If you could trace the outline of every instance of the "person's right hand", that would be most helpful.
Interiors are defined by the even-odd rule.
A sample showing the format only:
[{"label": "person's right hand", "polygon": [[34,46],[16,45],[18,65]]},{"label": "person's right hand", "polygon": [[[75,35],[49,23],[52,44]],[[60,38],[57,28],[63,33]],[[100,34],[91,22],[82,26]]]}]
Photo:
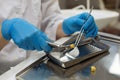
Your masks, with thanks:
[{"label": "person's right hand", "polygon": [[[79,14],[71,17],[64,20],[62,26],[63,32],[68,35],[72,34],[77,31],[80,31],[82,26],[83,26],[84,32],[86,37],[96,37],[96,36],[98,32],[98,28],[94,20],[94,18],[91,14],[90,17],[89,14],[90,13],[81,13],[83,14]],[[88,19],[88,15],[89,17]]]},{"label": "person's right hand", "polygon": [[13,39],[14,42],[17,46],[26,50],[39,50],[39,51],[43,50],[47,52],[51,51],[51,47],[47,44],[48,39],[49,40],[47,36],[41,31],[38,29],[33,25],[22,19],[18,18],[13,18],[15,19],[7,20],[3,21],[2,26],[2,33],[3,37],[7,40]]}]

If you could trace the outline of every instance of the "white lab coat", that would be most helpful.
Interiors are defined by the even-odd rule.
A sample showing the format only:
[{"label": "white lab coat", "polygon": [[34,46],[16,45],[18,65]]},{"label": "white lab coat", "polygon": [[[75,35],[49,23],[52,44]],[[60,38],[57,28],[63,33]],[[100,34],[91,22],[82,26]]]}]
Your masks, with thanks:
[{"label": "white lab coat", "polygon": [[[8,19],[15,18],[17,17],[22,18],[33,24],[39,28],[40,29],[44,31],[48,36],[50,38],[54,40],[55,40],[56,34],[56,30],[59,23],[62,22],[63,18],[62,18],[58,4],[58,0],[0,0],[0,24],[1,24],[3,20]],[[4,47],[0,52],[0,73],[1,73],[7,70],[11,67],[14,66],[26,58],[26,51],[17,47],[12,41]]]}]

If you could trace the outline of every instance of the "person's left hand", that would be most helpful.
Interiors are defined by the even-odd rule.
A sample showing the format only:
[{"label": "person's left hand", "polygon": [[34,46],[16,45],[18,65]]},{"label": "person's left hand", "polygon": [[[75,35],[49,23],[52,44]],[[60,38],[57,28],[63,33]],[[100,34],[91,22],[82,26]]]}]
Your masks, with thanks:
[{"label": "person's left hand", "polygon": [[[95,37],[96,36],[98,32],[98,28],[94,20],[93,16],[90,15],[90,17],[89,14],[90,13],[84,13],[77,15],[66,19],[63,21],[62,28],[64,33],[68,35],[72,34],[77,31],[81,31],[80,30],[83,24],[83,26],[84,32],[86,37]],[[87,22],[86,20],[88,16],[89,16],[88,21],[87,19]],[[85,21],[85,25],[84,23]]]},{"label": "person's left hand", "polygon": [[16,45],[20,48],[22,48],[26,50],[37,50],[39,51],[44,50],[46,52],[50,52],[52,48],[50,48],[52,47],[48,45],[47,41],[49,41],[49,39],[45,33],[40,30],[30,23],[22,19],[18,18],[14,18],[12,19],[4,20],[2,24],[2,34],[4,38],[4,39],[8,40],[12,39]]}]

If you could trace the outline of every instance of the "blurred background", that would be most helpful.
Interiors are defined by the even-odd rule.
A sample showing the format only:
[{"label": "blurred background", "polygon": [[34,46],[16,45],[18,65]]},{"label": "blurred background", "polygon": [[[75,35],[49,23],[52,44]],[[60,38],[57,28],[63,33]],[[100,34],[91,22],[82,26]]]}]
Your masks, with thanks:
[{"label": "blurred background", "polygon": [[94,10],[92,12],[93,17],[94,15],[95,20],[98,25],[99,29],[99,31],[105,32],[113,34],[118,35],[120,36],[120,19],[119,15],[120,11],[120,0],[59,0],[60,7],[62,10],[63,15],[67,18],[68,17],[84,12],[88,12],[91,10],[89,10],[91,6],[94,6]]}]

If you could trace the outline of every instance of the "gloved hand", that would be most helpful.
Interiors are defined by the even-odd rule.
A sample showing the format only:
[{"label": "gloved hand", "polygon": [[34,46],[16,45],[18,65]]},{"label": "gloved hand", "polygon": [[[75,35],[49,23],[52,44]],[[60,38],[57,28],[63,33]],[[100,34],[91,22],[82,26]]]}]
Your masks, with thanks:
[{"label": "gloved hand", "polygon": [[[93,16],[90,15],[87,21],[86,20],[89,14],[87,13],[83,13],[78,15],[65,19],[63,22],[62,27],[64,33],[68,35],[72,34],[77,31],[81,31],[80,30],[83,24],[84,24],[84,28],[83,26],[84,32],[86,37],[95,37],[97,35],[98,29],[98,28],[94,20]],[[85,21],[86,21],[85,25],[84,23]]]},{"label": "gloved hand", "polygon": [[13,18],[15,19],[7,20],[3,21],[2,26],[2,33],[3,37],[7,40],[13,39],[14,42],[17,46],[26,50],[39,50],[39,51],[43,50],[47,52],[48,52],[52,49],[51,48],[47,43],[46,41],[49,40],[45,34],[41,31],[38,29],[33,25],[22,19],[18,18]]}]

